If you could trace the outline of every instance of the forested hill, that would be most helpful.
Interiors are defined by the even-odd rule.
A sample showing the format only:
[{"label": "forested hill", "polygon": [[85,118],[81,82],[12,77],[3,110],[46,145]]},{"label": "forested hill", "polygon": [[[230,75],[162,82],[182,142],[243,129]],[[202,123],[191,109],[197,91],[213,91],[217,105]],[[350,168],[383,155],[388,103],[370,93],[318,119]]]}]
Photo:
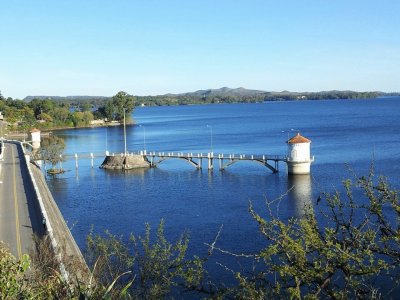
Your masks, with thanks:
[{"label": "forested hill", "polygon": [[201,90],[193,92],[180,94],[171,94],[152,96],[138,97],[138,101],[146,105],[180,105],[191,104],[214,103],[246,103],[270,101],[310,100],[337,99],[348,99],[375,98],[384,94],[380,92],[365,92],[341,91],[303,92],[305,93],[284,91],[280,92],[270,92],[258,90],[251,90],[243,88],[239,88],[233,89],[224,87],[219,89],[215,89]]},{"label": "forested hill", "polygon": [[[292,92],[288,91],[276,92],[271,92],[241,88],[233,88],[224,87],[219,89],[214,89],[200,90],[193,92],[174,94],[169,94],[150,96],[136,96],[136,105],[154,106],[169,105],[182,105],[195,104],[218,103],[250,103],[268,101],[311,100],[338,99],[357,99],[374,98],[387,95],[400,95],[399,93],[389,94],[381,92],[370,92],[340,91],[302,92]],[[79,106],[86,101],[94,106],[101,106],[111,97],[95,96],[70,96],[66,97],[52,96],[29,96],[23,99],[28,102],[34,99],[51,99],[63,103]]]},{"label": "forested hill", "polygon": [[45,100],[49,99],[54,100],[61,103],[70,104],[75,105],[73,104],[78,104],[86,102],[88,102],[97,106],[100,105],[104,105],[104,104],[107,100],[111,99],[111,97],[101,96],[68,96],[64,97],[60,96],[28,96],[23,99],[23,101],[28,102],[32,101],[34,99]]}]

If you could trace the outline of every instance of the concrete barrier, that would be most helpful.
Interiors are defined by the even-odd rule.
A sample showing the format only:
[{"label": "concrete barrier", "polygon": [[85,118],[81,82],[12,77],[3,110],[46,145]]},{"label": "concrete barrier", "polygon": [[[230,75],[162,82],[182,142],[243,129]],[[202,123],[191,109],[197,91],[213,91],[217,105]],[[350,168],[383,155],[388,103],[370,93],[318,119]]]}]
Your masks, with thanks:
[{"label": "concrete barrier", "polygon": [[54,236],[51,221],[45,208],[41,194],[32,172],[30,164],[30,156],[26,155],[25,150],[21,142],[17,141],[13,141],[17,146],[21,147],[22,151],[24,154],[20,159],[24,161],[30,176],[31,182],[34,189],[36,198],[40,209],[41,215],[46,224],[47,234],[50,240],[53,251],[59,264],[60,270],[61,275],[66,282],[69,282],[69,274],[65,267],[65,266],[62,260],[62,254],[60,250],[59,246]]},{"label": "concrete barrier", "polygon": [[1,141],[0,144],[0,160],[2,160],[3,159],[4,151],[5,150],[3,141]]}]

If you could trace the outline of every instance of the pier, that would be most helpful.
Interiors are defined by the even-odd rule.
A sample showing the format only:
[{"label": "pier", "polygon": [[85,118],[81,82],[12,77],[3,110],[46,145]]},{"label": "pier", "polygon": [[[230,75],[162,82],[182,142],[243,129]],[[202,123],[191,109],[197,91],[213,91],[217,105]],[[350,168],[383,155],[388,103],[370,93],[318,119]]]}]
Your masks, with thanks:
[{"label": "pier", "polygon": [[86,153],[88,154],[80,153],[62,155],[65,159],[75,159],[75,167],[78,168],[80,159],[91,159],[91,167],[94,167],[94,159],[107,157],[114,158],[120,158],[121,162],[124,158],[139,157],[143,161],[147,162],[148,167],[156,167],[166,160],[177,159],[185,161],[197,169],[203,169],[203,163],[207,161],[207,170],[213,170],[217,166],[220,170],[224,170],[230,166],[238,162],[254,162],[266,167],[274,173],[279,172],[279,162],[288,162],[287,156],[273,155],[226,154],[222,153],[217,154],[212,152],[208,153],[191,153],[172,151],[166,152],[148,151],[136,151],[138,152],[120,153]]},{"label": "pier", "polygon": [[153,167],[157,166],[165,160],[170,159],[180,159],[186,161],[197,169],[202,169],[203,160],[207,160],[207,166],[208,170],[214,169],[214,162],[218,161],[219,170],[223,170],[237,162],[246,161],[255,162],[264,166],[271,170],[274,174],[279,171],[279,161],[286,162],[287,160],[286,156],[272,155],[257,155],[235,154],[214,154],[213,152],[207,153],[162,152],[149,152],[143,151],[139,154],[142,155],[150,162],[150,166]]},{"label": "pier", "polygon": [[[200,153],[173,151],[148,151],[144,150],[135,152],[127,152],[125,147],[125,153],[113,153],[105,152],[105,159],[99,168],[110,169],[121,169],[126,170],[138,168],[147,168],[156,167],[166,160],[171,159],[177,159],[185,161],[197,169],[203,169],[203,160],[207,162],[207,170],[213,170],[215,164],[221,171],[236,163],[245,161],[257,163],[267,168],[274,173],[279,172],[279,163],[283,162],[287,164],[289,174],[310,174],[310,164],[314,161],[314,156],[310,156],[310,140],[302,136],[299,133],[287,141],[288,147],[288,155],[282,155],[252,154],[216,153],[212,152]],[[92,153],[82,154],[75,153],[61,156],[64,158],[74,158],[76,169],[78,169],[80,159],[89,158],[91,161],[91,167],[94,168],[94,158],[104,157],[104,153]]]}]

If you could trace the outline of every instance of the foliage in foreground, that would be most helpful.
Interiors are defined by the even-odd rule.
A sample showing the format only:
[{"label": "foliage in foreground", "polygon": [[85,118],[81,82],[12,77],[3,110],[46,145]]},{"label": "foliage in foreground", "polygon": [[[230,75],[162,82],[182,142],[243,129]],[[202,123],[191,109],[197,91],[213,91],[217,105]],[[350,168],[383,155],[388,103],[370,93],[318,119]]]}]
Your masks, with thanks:
[{"label": "foliage in foreground", "polygon": [[[250,205],[250,213],[259,226],[260,234],[265,238],[267,246],[258,253],[246,256],[251,258],[256,266],[251,274],[240,272],[234,273],[238,284],[226,287],[205,283],[206,277],[202,260],[196,257],[187,260],[188,237],[185,233],[174,244],[165,240],[163,220],[160,224],[155,239],[152,239],[150,228],[147,224],[145,235],[141,237],[131,236],[128,242],[107,232],[104,236],[89,234],[88,239],[89,262],[93,265],[92,275],[84,281],[76,279],[68,284],[61,278],[52,265],[38,259],[32,259],[42,268],[29,269],[30,261],[26,255],[20,262],[14,259],[4,247],[0,247],[0,298],[6,298],[111,299],[141,299],[180,298],[185,291],[197,292],[196,297],[247,299],[265,299],[274,298],[309,299],[330,298],[334,299],[365,298],[375,299],[395,295],[394,289],[399,288],[400,242],[400,207],[398,191],[392,188],[382,176],[375,183],[372,171],[370,176],[345,180],[343,193],[323,194],[317,201],[317,209],[306,207],[304,217],[283,221],[273,215],[273,202],[267,202],[267,212],[264,217]],[[218,236],[210,248],[210,253],[218,250],[227,253],[216,246]],[[381,289],[381,282],[387,282],[394,290]]]},{"label": "foliage in foreground", "polygon": [[32,255],[32,261],[26,253],[20,261],[12,256],[6,246],[0,243],[0,299],[134,299],[159,299],[167,297],[178,286],[182,291],[195,289],[202,282],[203,270],[203,262],[199,258],[187,259],[186,252],[189,241],[187,234],[183,234],[174,244],[167,241],[164,235],[164,221],[160,222],[154,242],[151,236],[150,226],[146,225],[146,231],[143,237],[130,236],[129,243],[125,243],[122,238],[113,235],[107,232],[105,236],[95,235],[91,233],[88,237],[88,250],[89,262],[93,264],[93,270],[89,276],[82,278],[75,277],[80,271],[73,262],[69,262],[69,269],[70,277],[68,282],[59,274],[56,262],[49,243],[46,239],[37,241],[37,253]]},{"label": "foliage in foreground", "polygon": [[195,289],[202,281],[203,273],[203,263],[197,256],[192,259],[185,259],[189,241],[187,234],[184,234],[173,244],[167,241],[164,234],[164,223],[162,220],[157,231],[157,235],[154,243],[151,242],[151,234],[150,227],[147,223],[144,237],[131,235],[128,243],[123,242],[122,237],[118,237],[107,232],[105,237],[91,234],[88,237],[88,251],[90,255],[89,262],[95,265],[93,273],[95,281],[105,286],[119,276],[123,275],[117,284],[117,293],[124,290],[124,295],[130,294],[130,297],[141,299],[159,299],[165,297],[171,293],[175,287],[179,287],[185,290]]},{"label": "foliage in foreground", "polygon": [[[374,185],[372,171],[370,176],[344,181],[345,196],[338,192],[321,195],[318,213],[311,207],[304,208],[306,212],[303,218],[297,219],[293,218],[285,222],[273,216],[271,203],[267,203],[269,213],[267,217],[263,217],[250,206],[250,213],[259,225],[259,230],[269,245],[253,257],[261,263],[257,268],[263,270],[248,276],[237,273],[238,286],[227,291],[227,295],[244,298],[268,298],[272,297],[298,299],[305,298],[309,299],[328,298],[337,299],[360,298],[379,298],[394,294],[394,289],[399,287],[400,271],[400,231],[399,227],[400,207],[398,192],[390,187],[383,176]],[[381,290],[382,281],[386,283],[393,290]],[[326,200],[326,206],[322,206],[322,199]]]},{"label": "foliage in foreground", "polygon": [[25,298],[29,296],[29,290],[28,286],[25,282],[25,276],[26,272],[30,265],[30,261],[29,256],[25,254],[21,260],[17,261],[11,254],[8,250],[3,243],[0,243],[0,298],[2,299]]}]

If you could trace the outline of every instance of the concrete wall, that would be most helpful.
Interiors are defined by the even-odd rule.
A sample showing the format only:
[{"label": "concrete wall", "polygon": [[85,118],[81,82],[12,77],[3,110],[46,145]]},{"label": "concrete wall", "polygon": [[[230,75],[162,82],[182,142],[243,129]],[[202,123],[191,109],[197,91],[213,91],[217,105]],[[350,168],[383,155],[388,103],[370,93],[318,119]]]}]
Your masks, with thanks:
[{"label": "concrete wall", "polygon": [[306,174],[310,174],[310,168],[311,164],[310,162],[306,163],[292,162],[288,161],[287,163],[288,171],[289,174],[297,175]]},{"label": "concrete wall", "polygon": [[[20,160],[26,165],[35,194],[37,203],[36,203],[45,222],[47,233],[50,240],[51,246],[58,261],[60,268],[60,272],[64,280],[69,281],[70,275],[67,267],[66,267],[68,259],[79,262],[82,269],[82,274],[72,274],[81,277],[85,276],[89,270],[81,252],[72,236],[70,231],[66,224],[64,219],[57,206],[48,188],[42,173],[41,170],[30,162],[30,156],[25,154]],[[24,151],[22,143],[18,142],[16,144]]]},{"label": "concrete wall", "polygon": [[4,143],[2,142],[0,142],[0,160],[3,159],[4,151]]}]

